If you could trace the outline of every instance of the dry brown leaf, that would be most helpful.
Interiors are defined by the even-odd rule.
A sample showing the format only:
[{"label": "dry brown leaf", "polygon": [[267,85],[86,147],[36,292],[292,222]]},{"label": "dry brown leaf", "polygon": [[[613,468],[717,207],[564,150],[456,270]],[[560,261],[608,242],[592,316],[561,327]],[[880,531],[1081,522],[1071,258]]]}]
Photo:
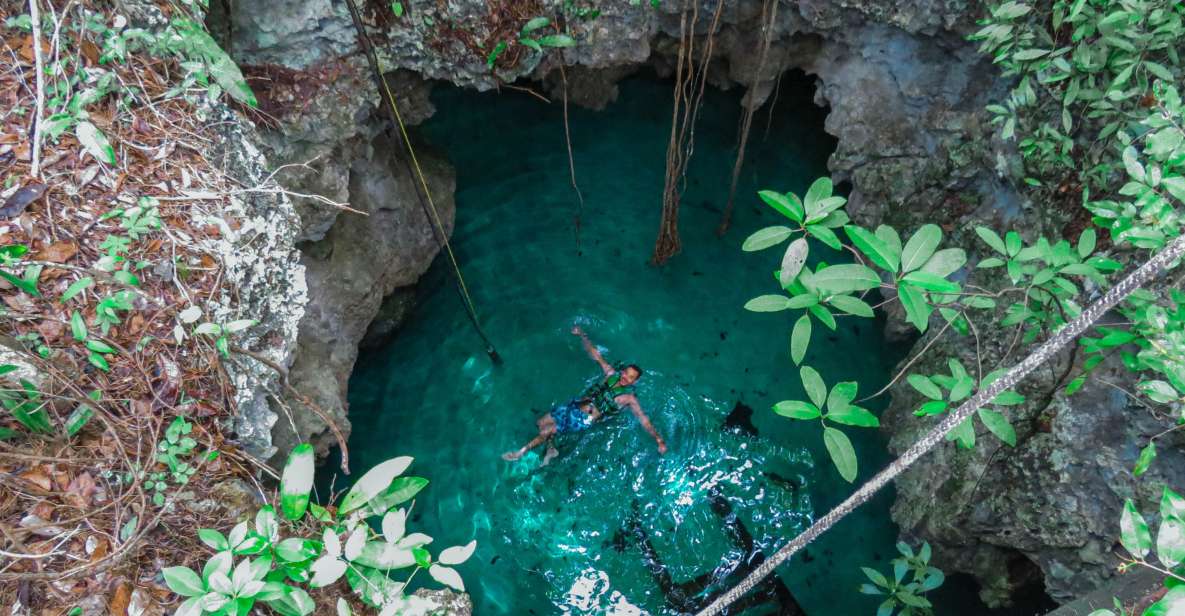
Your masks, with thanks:
[{"label": "dry brown leaf", "polygon": [[40,468],[36,468],[24,472],[20,476],[23,480],[39,487],[46,491],[53,491],[53,486],[52,481],[49,474],[44,470]]},{"label": "dry brown leaf", "polygon": [[66,241],[61,241],[52,244],[41,249],[34,255],[35,259],[45,261],[56,263],[65,263],[75,255],[78,251],[77,243]]},{"label": "dry brown leaf", "polygon": [[127,616],[129,606],[131,599],[131,588],[125,580],[120,580],[111,594],[108,601],[108,613],[112,616]]},{"label": "dry brown leaf", "polygon": [[66,502],[81,509],[87,508],[91,503],[93,495],[96,489],[96,484],[89,472],[83,472],[72,480],[67,487],[65,498]]}]

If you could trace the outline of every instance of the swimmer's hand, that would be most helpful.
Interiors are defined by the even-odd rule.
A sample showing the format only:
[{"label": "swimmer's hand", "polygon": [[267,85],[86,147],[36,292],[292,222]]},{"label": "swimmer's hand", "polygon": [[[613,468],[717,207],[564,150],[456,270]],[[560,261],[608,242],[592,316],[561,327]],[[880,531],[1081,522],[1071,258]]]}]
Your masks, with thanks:
[{"label": "swimmer's hand", "polygon": [[580,326],[576,324],[571,330],[571,334],[577,336],[585,336],[584,332]]},{"label": "swimmer's hand", "polygon": [[661,454],[666,454],[667,450],[666,442],[660,439],[658,441],[658,452]]},{"label": "swimmer's hand", "polygon": [[524,455],[525,451],[523,448],[519,450],[511,451],[505,453],[501,456],[503,460],[510,461],[514,461],[520,459]]}]

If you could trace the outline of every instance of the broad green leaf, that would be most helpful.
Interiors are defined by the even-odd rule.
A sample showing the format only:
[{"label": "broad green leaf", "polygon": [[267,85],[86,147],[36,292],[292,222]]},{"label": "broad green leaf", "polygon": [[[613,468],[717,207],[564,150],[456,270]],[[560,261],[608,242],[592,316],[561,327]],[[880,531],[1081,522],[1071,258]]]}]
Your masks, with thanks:
[{"label": "broad green leaf", "polygon": [[370,506],[375,515],[381,515],[390,509],[411,499],[429,484],[429,480],[425,478],[413,476],[409,477],[400,477],[393,480],[389,486],[371,499]]},{"label": "broad green leaf", "polygon": [[531,19],[522,27],[521,32],[523,34],[527,34],[539,29],[546,27],[551,24],[551,18],[540,16]]},{"label": "broad green leaf", "polygon": [[839,382],[833,387],[828,395],[826,406],[829,412],[833,412],[842,410],[849,406],[852,400],[855,399],[858,389],[858,384],[855,382]]},{"label": "broad green leaf", "polygon": [[226,52],[221,49],[213,39],[198,26],[194,31],[193,36],[201,40],[201,48],[206,58],[210,74],[221,87],[236,100],[241,103],[253,108],[258,106],[257,99],[245,79],[239,68]]},{"label": "broad green leaf", "polygon": [[902,282],[919,288],[928,291],[939,293],[956,293],[960,291],[961,287],[956,283],[949,281],[942,277],[922,270],[918,270],[907,274],[902,278]]},{"label": "broad green leaf", "polygon": [[985,408],[979,408],[978,413],[981,420],[988,429],[1003,442],[1015,448],[1016,442],[1016,434],[1014,428],[1008,420],[1005,415],[997,411]]},{"label": "broad green leaf", "polygon": [[828,391],[824,381],[816,370],[809,366],[802,366],[800,369],[800,376],[802,383],[807,394],[816,407],[822,407],[825,403]]},{"label": "broad green leaf", "polygon": [[800,309],[809,308],[818,304],[819,302],[818,298],[808,293],[804,293],[790,298],[787,304],[787,308],[792,309]]},{"label": "broad green leaf", "polygon": [[462,564],[468,560],[475,550],[476,546],[476,541],[472,541],[464,546],[456,546],[444,549],[439,555],[438,560],[441,564],[448,565],[458,565]]},{"label": "broad green leaf", "polygon": [[315,458],[313,446],[308,443],[302,443],[293,449],[288,458],[282,474],[280,489],[281,505],[281,512],[286,519],[294,521],[301,519],[307,508],[315,470]]},{"label": "broad green leaf", "polygon": [[93,282],[93,278],[89,277],[83,277],[71,284],[62,295],[59,300],[60,303],[65,303],[90,286]]},{"label": "broad green leaf", "polygon": [[410,457],[404,456],[387,460],[369,470],[356,482],[343,499],[339,507],[339,514],[346,514],[367,504],[371,499],[391,486],[393,480],[407,469],[414,459]]},{"label": "broad green leaf", "polygon": [[842,250],[843,246],[837,235],[829,228],[823,225],[817,224],[810,224],[805,227],[806,232],[811,236],[820,241],[829,247],[835,250]]},{"label": "broad green leaf", "polygon": [[89,404],[80,404],[71,414],[67,419],[64,425],[68,436],[74,436],[83,428],[94,415],[94,410]]},{"label": "broad green leaf", "polygon": [[960,248],[947,248],[934,253],[931,257],[921,269],[922,272],[933,274],[939,277],[946,277],[962,268],[965,264],[967,260],[965,251]]},{"label": "broad green leaf", "polygon": [[1093,227],[1087,227],[1082,233],[1079,238],[1077,246],[1077,252],[1080,258],[1086,259],[1093,251],[1096,245],[1096,233]]},{"label": "broad green leaf", "polygon": [[763,295],[748,301],[744,307],[747,310],[755,312],[774,312],[786,310],[791,308],[790,298],[783,295]]},{"label": "broad green leaf", "polygon": [[1174,568],[1185,559],[1185,523],[1173,516],[1162,520],[1157,536],[1156,548],[1158,560],[1170,569]]},{"label": "broad green leaf", "polygon": [[88,330],[81,314],[77,311],[73,311],[71,316],[70,323],[72,334],[75,340],[81,342],[86,340],[88,335]]},{"label": "broad green leaf", "polygon": [[916,391],[933,400],[942,400],[944,397],[941,389],[930,378],[923,375],[915,374],[911,374],[907,376],[907,381]]},{"label": "broad green leaf", "polygon": [[857,316],[871,318],[875,316],[872,307],[862,300],[853,296],[843,295],[837,295],[830,298],[828,302],[830,305],[843,312]]},{"label": "broad green leaf", "polygon": [[932,308],[927,301],[924,292],[909,285],[898,285],[898,297],[906,313],[907,321],[915,325],[919,331],[924,333],[927,328]]},{"label": "broad green leaf", "polygon": [[382,570],[400,569],[412,566],[416,564],[411,548],[400,547],[396,544],[387,543],[382,541],[367,542],[353,562],[357,564]]},{"label": "broad green leaf", "polygon": [[779,283],[784,288],[790,285],[795,279],[801,271],[806,261],[809,251],[809,244],[805,238],[798,238],[789,244],[783,256],[779,273]]},{"label": "broad green leaf", "polygon": [[920,268],[929,260],[934,253],[942,237],[941,229],[937,225],[928,224],[921,227],[907,242],[903,248],[901,262],[901,271],[907,273]]},{"label": "broad green leaf", "polygon": [[806,420],[818,419],[821,415],[821,410],[813,404],[801,401],[789,400],[776,403],[773,407],[774,412],[782,416],[793,419]]},{"label": "broad green leaf", "polygon": [[768,205],[772,208],[788,218],[796,222],[802,223],[805,218],[805,213],[802,205],[796,196],[791,193],[785,195],[769,190],[763,190],[758,192],[759,197]]},{"label": "broad green leaf", "polygon": [[1151,539],[1148,527],[1144,519],[1136,509],[1131,499],[1126,499],[1120,522],[1120,542],[1134,557],[1142,559],[1147,556],[1151,547]]},{"label": "broad green leaf", "polygon": [[433,564],[429,569],[430,576],[435,580],[459,592],[465,592],[465,589],[462,578],[456,570],[449,567]]},{"label": "broad green leaf", "polygon": [[875,271],[865,266],[853,264],[829,266],[814,273],[813,281],[816,287],[822,292],[832,294],[839,294],[872,289],[878,287],[881,281]]},{"label": "broad green leaf", "polygon": [[808,308],[810,314],[814,316],[825,326],[832,330],[836,330],[837,324],[833,315],[824,307],[820,305],[813,305]]},{"label": "broad green leaf", "polygon": [[826,415],[826,419],[838,423],[852,426],[865,427],[878,427],[880,424],[876,416],[864,408],[856,406],[847,406],[839,411],[831,411]]},{"label": "broad green leaf", "polygon": [[883,242],[886,246],[896,257],[895,261],[899,264],[902,250],[902,243],[900,237],[895,229],[887,225],[879,225],[875,231],[875,236]]},{"label": "broad green leaf", "polygon": [[759,230],[750,235],[744,242],[742,246],[742,251],[751,252],[762,250],[776,245],[781,243],[791,236],[793,232],[791,228],[784,226],[770,226]]},{"label": "broad green leaf", "polygon": [[805,356],[811,338],[812,326],[809,315],[803,314],[796,322],[792,330],[791,343],[791,357],[795,365],[801,364]]},{"label": "broad green leaf", "polygon": [[84,150],[97,160],[112,165],[116,164],[115,153],[107,138],[95,125],[88,121],[83,121],[78,123],[75,130],[77,139]]},{"label": "broad green leaf", "polygon": [[900,255],[899,249],[895,250],[887,243],[873,233],[861,227],[853,225],[847,225],[843,229],[851,241],[868,259],[878,266],[887,271],[894,274],[898,271]]},{"label": "broad green leaf", "polygon": [[1179,519],[1185,520],[1185,499],[1166,486],[1163,490],[1159,511],[1162,518],[1166,518],[1175,517]]},{"label": "broad green leaf", "polygon": [[857,470],[857,461],[855,452],[849,439],[841,430],[825,426],[823,435],[825,446],[840,475],[850,483],[856,478]]},{"label": "broad green leaf", "polygon": [[833,187],[831,178],[824,176],[816,179],[808,189],[803,200],[806,213],[808,219],[812,218],[813,215],[820,211],[820,202],[832,195]]},{"label": "broad green leaf", "polygon": [[173,592],[186,597],[192,597],[205,594],[206,590],[201,578],[193,570],[183,566],[175,566],[162,569],[162,574],[166,584]]}]

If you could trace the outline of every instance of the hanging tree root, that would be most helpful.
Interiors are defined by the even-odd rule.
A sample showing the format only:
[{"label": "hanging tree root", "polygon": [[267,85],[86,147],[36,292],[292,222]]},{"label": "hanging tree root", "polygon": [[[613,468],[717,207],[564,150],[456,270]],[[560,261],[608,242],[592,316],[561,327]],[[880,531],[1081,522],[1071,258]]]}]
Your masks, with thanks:
[{"label": "hanging tree root", "polygon": [[574,219],[574,230],[577,255],[581,254],[581,244],[580,237],[584,207],[584,199],[576,178],[569,120],[568,84],[564,65],[565,59],[561,50],[559,68],[562,81],[562,96],[564,129],[567,151],[571,184],[576,194],[578,202],[578,209]]},{"label": "hanging tree root", "polygon": [[700,59],[697,73],[694,58],[694,43],[695,27],[698,20],[698,3],[692,2],[690,24],[688,20],[688,10],[686,1],[681,13],[680,30],[680,43],[677,62],[672,119],[672,128],[667,153],[662,212],[659,231],[651,261],[654,265],[662,265],[681,250],[681,242],[678,232],[678,212],[687,164],[694,150],[694,128],[706,86],[708,69],[714,48],[715,38],[724,3],[720,0],[717,4]]},{"label": "hanging tree root", "polygon": [[754,100],[764,67],[771,41],[773,24],[776,19],[778,2],[764,1],[762,11],[762,25],[763,37],[756,72],[747,94],[749,100],[744,106],[743,120],[739,135],[736,158],[732,174],[730,188],[725,210],[716,233],[720,236],[724,236],[730,226],[736,191],[746,152],[747,142],[756,108]]}]

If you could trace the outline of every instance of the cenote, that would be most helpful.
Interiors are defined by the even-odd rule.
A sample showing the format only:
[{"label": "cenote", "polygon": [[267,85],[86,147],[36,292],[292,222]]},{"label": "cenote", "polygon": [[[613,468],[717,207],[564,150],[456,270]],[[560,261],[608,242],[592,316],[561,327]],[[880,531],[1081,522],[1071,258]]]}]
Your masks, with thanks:
[{"label": "cenote", "polygon": [[[776,255],[740,251],[742,239],[777,216],[754,196],[759,188],[802,191],[825,170],[834,142],[822,129],[825,111],[812,104],[813,83],[802,74],[784,81],[767,133],[764,108],[755,121],[732,228],[722,239],[714,234],[727,195],[740,109],[738,92],[707,91],[695,135],[695,154],[688,168],[680,222],[684,251],[663,268],[648,265],[658,224],[670,119],[671,84],[642,77],[624,81],[618,100],[603,111],[569,110],[576,174],[585,199],[577,249],[578,202],[570,184],[561,107],[512,91],[482,94],[441,87],[433,95],[437,113],[419,129],[418,138],[442,151],[457,169],[455,250],[484,323],[505,362],[494,366],[471,328],[442,258],[421,281],[417,306],[393,343],[361,355],[349,386],[352,464],[363,469],[394,455],[414,455],[413,473],[432,480],[414,503],[414,524],[444,546],[478,540],[477,556],[462,568],[478,614],[678,613],[654,576],[658,561],[672,581],[708,580],[704,595],[721,588],[724,576],[745,554],[734,537],[738,522],[768,554],[852,490],[831,467],[817,426],[775,416],[771,404],[804,395],[788,353],[791,313],[755,314],[741,309],[747,299],[770,291]],[[862,565],[885,567],[897,535],[887,513],[893,495],[884,493],[779,571],[782,581],[809,615],[875,612],[876,600],[857,593]],[[634,362],[646,369],[637,396],[671,449],[664,456],[628,412],[558,441],[562,456],[543,467],[538,449],[515,463],[499,457],[534,436],[536,416],[577,394],[600,373],[569,329],[581,325],[611,362]],[[815,330],[826,342],[813,345],[808,361],[831,382],[854,379],[865,393],[881,388],[903,349],[887,348],[877,321],[841,319],[837,332]],[[849,429],[861,460],[860,482],[886,460],[883,438],[874,430]],[[738,419],[751,406],[754,435]],[[814,255],[842,256],[819,246]]]}]

